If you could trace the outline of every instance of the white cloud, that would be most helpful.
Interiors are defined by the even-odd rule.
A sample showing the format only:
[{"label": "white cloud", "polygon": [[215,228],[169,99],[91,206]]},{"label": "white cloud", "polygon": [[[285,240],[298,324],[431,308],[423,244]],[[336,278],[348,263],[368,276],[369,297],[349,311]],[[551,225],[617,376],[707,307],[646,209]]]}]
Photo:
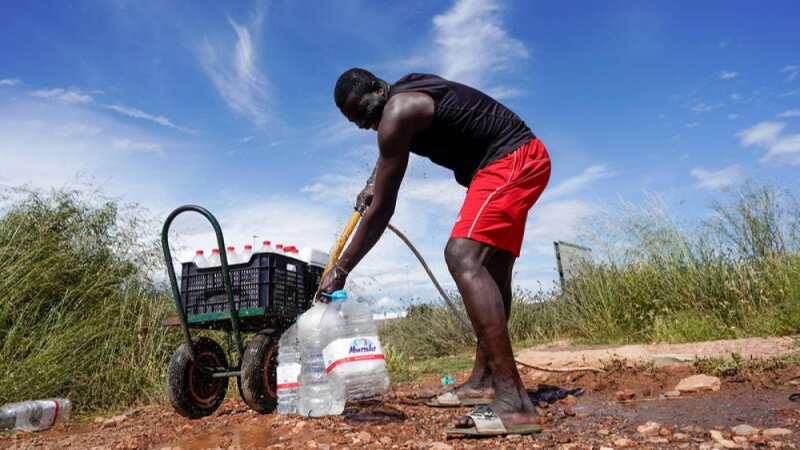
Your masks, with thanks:
[{"label": "white cloud", "polygon": [[[269,99],[268,84],[266,79],[259,71],[256,66],[258,52],[252,38],[250,29],[229,19],[230,24],[236,34],[237,38],[235,45],[212,44],[212,40],[206,38],[200,49],[200,60],[202,67],[223,99],[231,109],[258,125],[264,125],[270,118],[264,103]],[[252,27],[257,28],[261,22],[261,15]]]},{"label": "white cloud", "polygon": [[787,81],[791,81],[795,79],[800,71],[800,66],[794,65],[787,65],[780,70],[779,73],[786,73],[788,74],[786,80]]},{"label": "white cloud", "polygon": [[130,117],[143,119],[151,121],[161,125],[167,127],[186,133],[194,133],[197,131],[188,128],[176,125],[167,118],[163,116],[154,116],[138,109],[115,104],[116,105],[106,105],[107,108]]},{"label": "white cloud", "polygon": [[694,104],[689,107],[690,110],[696,113],[708,112],[719,108],[723,105],[719,104],[711,105],[699,102]]},{"label": "white cloud", "polygon": [[614,177],[616,175],[604,164],[599,164],[586,168],[580,175],[564,180],[558,185],[547,188],[542,197],[548,199],[561,197],[578,192],[598,181]]},{"label": "white cloud", "polygon": [[692,176],[700,181],[695,185],[697,188],[714,189],[718,189],[736,183],[742,179],[743,171],[739,165],[735,165],[716,171],[710,171],[700,168],[695,168],[690,171],[691,176]]},{"label": "white cloud", "polygon": [[495,73],[511,71],[517,62],[528,57],[528,52],[522,42],[509,36],[502,26],[500,15],[501,6],[494,0],[458,0],[452,8],[443,14],[434,17],[434,40],[435,48],[430,58],[437,70],[443,77],[455,80],[488,91],[492,89],[495,95],[506,96],[518,95],[520,91],[504,87],[491,86],[491,78]]},{"label": "white cloud", "polygon": [[56,88],[49,90],[38,90],[29,92],[29,95],[39,98],[54,100],[69,104],[75,104],[90,103],[94,101],[93,97],[87,94],[82,92],[78,89],[74,89],[66,90],[62,88]]},{"label": "white cloud", "polygon": [[246,137],[234,139],[233,141],[235,142],[242,143],[247,143],[253,141],[255,138],[255,136],[246,136]]},{"label": "white cloud", "polygon": [[742,146],[754,146],[768,150],[759,161],[766,162],[777,160],[794,165],[800,165],[800,134],[786,135],[781,134],[787,124],[778,122],[762,122],[750,128],[737,133],[736,136],[740,138]]},{"label": "white cloud", "polygon": [[693,128],[698,127],[702,124],[695,122],[690,122],[692,123],[687,123],[685,126],[688,128]]},{"label": "white cloud", "polygon": [[0,86],[13,86],[21,82],[21,79],[17,78],[13,78],[11,79],[0,79]]},{"label": "white cloud", "polygon": [[163,155],[163,149],[161,144],[154,143],[136,142],[126,139],[115,138],[111,140],[113,146],[118,149],[129,151],[152,153]]},{"label": "white cloud", "polygon": [[734,93],[730,95],[730,97],[731,101],[736,102],[741,101],[742,97],[741,95],[737,93]]},{"label": "white cloud", "polygon": [[55,135],[66,138],[86,136],[94,136],[99,134],[104,130],[101,128],[93,125],[89,125],[82,123],[70,122],[65,124],[57,126],[53,131]]},{"label": "white cloud", "polygon": [[764,162],[776,159],[782,160],[794,165],[800,165],[800,133],[779,138],[779,140],[769,147],[768,152],[760,160]]},{"label": "white cloud", "polygon": [[778,117],[784,118],[795,117],[800,117],[800,109],[791,109],[793,110],[788,110],[783,112],[778,115]]},{"label": "white cloud", "polygon": [[736,136],[740,138],[742,146],[769,146],[776,142],[779,136],[785,127],[785,123],[771,122],[762,122],[752,127],[737,133]]},{"label": "white cloud", "polygon": [[736,113],[728,115],[728,118],[732,120],[740,117],[740,114],[734,114]]},{"label": "white cloud", "polygon": [[732,71],[722,71],[720,74],[720,79],[727,80],[732,79],[738,76],[738,72]]}]

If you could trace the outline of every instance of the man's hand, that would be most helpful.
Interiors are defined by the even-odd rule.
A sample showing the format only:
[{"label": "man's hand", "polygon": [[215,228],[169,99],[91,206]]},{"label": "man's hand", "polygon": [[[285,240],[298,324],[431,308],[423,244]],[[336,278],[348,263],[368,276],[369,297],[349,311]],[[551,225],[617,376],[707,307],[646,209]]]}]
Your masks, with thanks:
[{"label": "man's hand", "polygon": [[347,278],[347,274],[335,264],[321,281],[318,289],[319,293],[317,300],[326,303],[330,303],[330,297],[323,296],[322,294],[329,294],[337,290],[343,289]]},{"label": "man's hand", "polygon": [[368,182],[362,191],[358,194],[355,207],[358,209],[366,209],[371,203],[373,199],[374,195],[374,181],[375,180],[371,179],[372,183]]}]

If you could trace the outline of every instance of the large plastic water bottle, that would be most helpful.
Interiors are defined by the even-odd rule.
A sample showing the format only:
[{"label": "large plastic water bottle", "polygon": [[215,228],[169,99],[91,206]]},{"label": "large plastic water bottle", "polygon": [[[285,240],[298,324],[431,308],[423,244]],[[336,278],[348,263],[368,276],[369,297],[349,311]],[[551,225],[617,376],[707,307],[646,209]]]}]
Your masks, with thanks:
[{"label": "large plastic water bottle", "polygon": [[300,317],[297,324],[298,328],[298,345],[300,350],[301,372],[299,377],[298,406],[298,414],[316,417],[327,415],[337,415],[342,413],[345,403],[345,394],[341,384],[332,384],[328,375],[322,353],[325,346],[323,339],[323,326],[322,319],[330,305],[317,303]]},{"label": "large plastic water bottle", "polygon": [[196,266],[198,268],[204,268],[208,266],[208,262],[204,255],[204,251],[202,250],[198,250],[197,249],[196,254],[192,260],[192,261]]},{"label": "large plastic water bottle", "polygon": [[341,290],[331,294],[331,302],[323,320],[326,346],[323,352],[326,369],[335,384],[341,384],[344,388],[346,398],[362,398],[378,395],[389,386],[390,381],[381,344],[378,337],[377,326],[374,321],[370,309],[365,305],[354,300],[348,300],[345,291]]},{"label": "large plastic water bottle", "polygon": [[259,251],[259,253],[271,253],[275,251],[271,245],[271,242],[267,240],[263,241],[262,246]]},{"label": "large plastic water bottle", "polygon": [[278,364],[277,371],[277,394],[278,398],[277,407],[277,411],[283,415],[297,413],[299,393],[299,377],[301,370],[301,366],[300,355],[298,345],[298,326],[296,322],[284,332],[279,341],[279,348],[277,360]]},{"label": "large plastic water bottle", "polygon": [[220,266],[221,264],[220,252],[219,249],[215,248],[212,251],[211,255],[208,257],[207,262],[207,267],[213,267]]},{"label": "large plastic water bottle", "polygon": [[24,431],[30,431],[45,430],[50,428],[57,423],[68,422],[72,409],[72,405],[69,400],[60,398],[52,398],[54,399],[36,400],[7,404],[0,407],[0,430],[10,430],[14,429]]}]

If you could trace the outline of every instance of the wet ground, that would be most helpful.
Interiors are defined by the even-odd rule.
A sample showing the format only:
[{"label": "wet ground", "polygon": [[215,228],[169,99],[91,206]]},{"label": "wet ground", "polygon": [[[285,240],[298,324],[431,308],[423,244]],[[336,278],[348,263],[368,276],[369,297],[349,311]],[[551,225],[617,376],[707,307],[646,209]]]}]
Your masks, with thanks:
[{"label": "wet ground", "polygon": [[[213,416],[193,421],[180,417],[168,407],[146,407],[113,417],[81,418],[42,433],[0,433],[0,448],[19,449],[255,449],[259,448],[344,450],[349,449],[523,449],[536,448],[605,450],[619,448],[655,449],[768,448],[800,448],[800,401],[791,401],[789,396],[800,391],[800,366],[723,378],[720,392],[683,393],[675,398],[661,395],[675,387],[680,380],[694,373],[691,363],[660,368],[616,364],[604,373],[581,372],[557,373],[523,369],[523,379],[531,390],[545,385],[584,390],[580,396],[539,404],[544,431],[539,435],[472,439],[447,439],[442,430],[466,408],[431,408],[424,405],[424,399],[437,391],[438,377],[432,376],[420,383],[395,385],[381,400],[349,402],[344,415],[316,419],[272,414],[260,415],[252,411],[238,398],[229,398]],[[751,436],[738,435],[733,430],[744,423],[758,430]],[[467,374],[452,374],[462,380]]]}]

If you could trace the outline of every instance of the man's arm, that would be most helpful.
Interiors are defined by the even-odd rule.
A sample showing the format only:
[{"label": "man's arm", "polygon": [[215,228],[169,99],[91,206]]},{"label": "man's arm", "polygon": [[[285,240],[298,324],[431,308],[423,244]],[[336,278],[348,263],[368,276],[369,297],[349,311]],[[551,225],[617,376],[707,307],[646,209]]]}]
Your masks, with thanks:
[{"label": "man's arm", "polygon": [[361,192],[358,194],[355,207],[358,209],[363,208],[362,211],[371,205],[371,203],[374,197],[374,193],[377,170],[377,163],[370,176]]},{"label": "man's arm", "polygon": [[[349,245],[344,251],[336,265],[344,275],[337,275],[336,270],[320,284],[321,291],[325,292],[329,289],[337,289],[343,287],[345,275],[352,270],[377,242],[385,230],[395,210],[398,192],[407,167],[410,154],[410,143],[414,133],[426,129],[432,122],[434,109],[433,100],[425,94],[419,93],[397,94],[385,107],[378,132],[378,141],[380,152],[375,171],[375,189],[371,206],[367,209]],[[332,280],[331,277],[341,277],[341,280]]]}]

